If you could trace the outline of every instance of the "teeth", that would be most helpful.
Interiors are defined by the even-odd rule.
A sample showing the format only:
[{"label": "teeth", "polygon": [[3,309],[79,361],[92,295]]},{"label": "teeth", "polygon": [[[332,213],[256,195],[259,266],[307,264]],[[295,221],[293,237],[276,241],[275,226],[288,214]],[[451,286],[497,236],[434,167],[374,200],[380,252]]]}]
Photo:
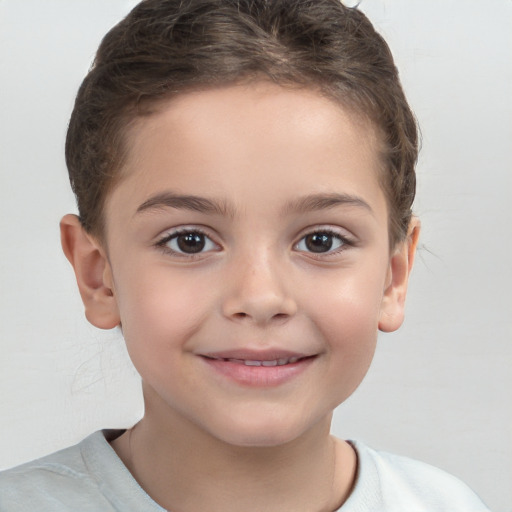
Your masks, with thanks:
[{"label": "teeth", "polygon": [[301,359],[301,357],[292,357],[288,358],[281,358],[274,360],[246,360],[231,358],[211,358],[216,360],[226,361],[234,363],[257,367],[261,366],[268,367],[281,366],[295,363]]},{"label": "teeth", "polygon": [[262,366],[266,367],[281,366],[297,362],[301,358],[297,357],[290,358],[282,358],[275,360],[266,360],[262,361],[258,360],[229,360],[234,362],[241,363],[247,366]]},{"label": "teeth", "polygon": [[262,366],[263,361],[249,360],[244,360],[244,364],[247,366]]}]

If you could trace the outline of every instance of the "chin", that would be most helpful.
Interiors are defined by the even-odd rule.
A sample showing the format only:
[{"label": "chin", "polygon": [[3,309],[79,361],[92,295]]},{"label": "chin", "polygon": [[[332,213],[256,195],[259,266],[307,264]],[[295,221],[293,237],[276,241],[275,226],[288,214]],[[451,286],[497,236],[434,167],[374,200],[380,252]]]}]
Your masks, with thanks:
[{"label": "chin", "polygon": [[298,418],[294,422],[290,417],[284,418],[272,418],[257,415],[250,417],[246,417],[238,421],[231,421],[226,425],[222,426],[218,426],[217,432],[213,432],[210,425],[210,433],[222,441],[233,446],[262,448],[267,447],[274,447],[284,445],[292,442],[303,436],[314,427],[314,423],[307,422],[305,418]]}]

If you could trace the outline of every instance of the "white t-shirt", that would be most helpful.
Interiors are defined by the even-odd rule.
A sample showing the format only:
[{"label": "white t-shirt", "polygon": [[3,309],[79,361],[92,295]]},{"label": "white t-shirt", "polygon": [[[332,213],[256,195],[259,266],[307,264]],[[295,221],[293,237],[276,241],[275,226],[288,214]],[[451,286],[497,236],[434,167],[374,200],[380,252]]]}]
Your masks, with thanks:
[{"label": "white t-shirt", "polygon": [[[163,508],[153,501],[138,484],[107,441],[118,436],[120,431],[98,431],[74,446],[37,460],[0,473],[0,512],[32,512],[36,511],[53,512],[166,512]],[[358,470],[356,484],[349,498],[339,510],[345,512],[488,512],[490,511],[467,486],[454,477],[436,468],[414,460],[373,450],[359,442],[352,442],[358,454]]]}]

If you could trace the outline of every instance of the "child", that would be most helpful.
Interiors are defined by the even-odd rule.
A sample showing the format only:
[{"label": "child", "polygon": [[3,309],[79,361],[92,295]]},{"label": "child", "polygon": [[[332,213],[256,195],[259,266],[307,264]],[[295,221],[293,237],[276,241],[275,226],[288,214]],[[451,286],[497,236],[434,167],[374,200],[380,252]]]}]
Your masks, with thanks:
[{"label": "child", "polygon": [[79,217],[67,214],[61,222],[62,246],[74,269],[88,320],[99,328],[121,327],[131,357],[143,380],[145,415],[131,430],[96,432],[76,446],[6,472],[0,476],[0,510],[239,511],[481,511],[488,510],[465,485],[441,471],[412,460],[373,451],[361,443],[342,441],[329,436],[332,411],[356,389],[371,363],[378,331],[395,331],[402,322],[406,290],[419,234],[419,221],[410,214],[415,188],[417,131],[387,45],[358,10],[343,7],[337,0],[144,0],[103,39],[93,67],[80,88],[69,127],[66,154],[71,183],[79,205]]}]

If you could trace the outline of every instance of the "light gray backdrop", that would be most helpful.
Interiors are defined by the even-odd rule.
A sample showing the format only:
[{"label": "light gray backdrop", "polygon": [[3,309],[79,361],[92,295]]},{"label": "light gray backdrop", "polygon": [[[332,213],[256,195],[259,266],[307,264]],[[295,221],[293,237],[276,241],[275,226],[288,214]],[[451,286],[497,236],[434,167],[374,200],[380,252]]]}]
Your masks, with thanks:
[{"label": "light gray backdrop", "polygon": [[[362,439],[373,446],[422,459],[452,472],[472,486],[496,512],[512,512],[512,417],[510,399],[512,388],[511,196],[512,190],[512,2],[508,0],[427,0],[364,0],[360,5],[391,44],[408,96],[423,130],[416,211],[423,223],[422,245],[411,284],[407,321],[399,333],[381,336],[373,368],[361,388],[336,412],[333,430],[337,436]],[[72,444],[98,428],[131,426],[143,412],[138,380],[116,332],[99,332],[86,324],[71,269],[60,252],[58,222],[63,213],[76,210],[68,185],[63,155],[64,134],[76,90],[87,69],[102,35],[134,5],[135,0],[0,0],[0,467],[5,468]]]}]

